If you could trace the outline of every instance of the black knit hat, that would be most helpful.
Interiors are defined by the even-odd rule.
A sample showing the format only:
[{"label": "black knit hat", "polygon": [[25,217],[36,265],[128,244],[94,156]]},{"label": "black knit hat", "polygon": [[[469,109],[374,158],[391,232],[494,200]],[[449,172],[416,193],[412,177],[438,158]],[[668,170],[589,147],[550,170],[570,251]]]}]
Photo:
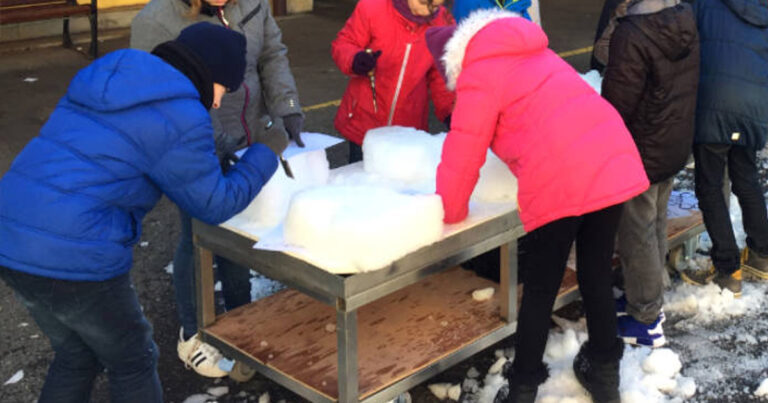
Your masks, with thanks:
[{"label": "black knit hat", "polygon": [[225,86],[228,90],[233,91],[237,90],[243,82],[246,63],[245,59],[246,49],[246,38],[241,34],[224,27],[205,22],[201,22],[189,26],[182,30],[175,41],[183,45],[200,57],[209,70],[214,83],[218,83]]}]

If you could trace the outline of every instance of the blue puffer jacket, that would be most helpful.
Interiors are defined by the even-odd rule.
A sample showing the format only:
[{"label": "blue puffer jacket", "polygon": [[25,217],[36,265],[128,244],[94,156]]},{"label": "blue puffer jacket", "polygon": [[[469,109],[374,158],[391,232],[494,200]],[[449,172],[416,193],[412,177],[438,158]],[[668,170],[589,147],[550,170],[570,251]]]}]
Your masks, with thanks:
[{"label": "blue puffer jacket", "polygon": [[71,83],[67,92],[37,136],[24,148],[0,182],[0,266],[50,278],[87,281],[105,280],[127,272],[132,264],[132,247],[140,237],[142,219],[164,193],[182,209],[208,223],[220,223],[245,208],[275,171],[277,164],[276,156],[265,146],[253,146],[227,174],[223,176],[214,148],[213,132],[209,115],[199,100],[199,93],[189,79],[159,58],[139,50],[121,50],[105,56],[79,72]]},{"label": "blue puffer jacket", "polygon": [[698,98],[695,142],[739,145],[759,149],[765,146],[768,133],[768,3],[764,0],[696,0],[694,6],[701,43],[701,69]]},{"label": "blue puffer jacket", "polygon": [[474,11],[479,9],[502,8],[508,11],[520,13],[525,19],[532,20],[527,11],[532,4],[531,0],[456,0],[452,8],[452,13],[457,23],[460,23]]}]

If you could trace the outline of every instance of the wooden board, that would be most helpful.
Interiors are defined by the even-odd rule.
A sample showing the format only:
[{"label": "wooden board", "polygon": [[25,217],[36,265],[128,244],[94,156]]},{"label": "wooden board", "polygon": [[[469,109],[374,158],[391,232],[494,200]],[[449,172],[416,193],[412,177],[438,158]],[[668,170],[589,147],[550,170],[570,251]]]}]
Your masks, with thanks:
[{"label": "wooden board", "polygon": [[668,240],[670,243],[674,241],[676,237],[682,236],[685,232],[703,224],[703,218],[701,212],[697,210],[691,210],[691,215],[667,219],[668,226],[667,228]]},{"label": "wooden board", "polygon": [[[359,391],[362,399],[454,352],[505,324],[501,321],[498,294],[488,301],[480,302],[473,300],[471,294],[475,290],[492,286],[498,292],[498,285],[459,267],[432,276],[360,308],[358,314]],[[286,290],[225,314],[205,331],[278,371],[333,399],[338,396],[337,373],[336,314],[334,309],[293,290]]]}]

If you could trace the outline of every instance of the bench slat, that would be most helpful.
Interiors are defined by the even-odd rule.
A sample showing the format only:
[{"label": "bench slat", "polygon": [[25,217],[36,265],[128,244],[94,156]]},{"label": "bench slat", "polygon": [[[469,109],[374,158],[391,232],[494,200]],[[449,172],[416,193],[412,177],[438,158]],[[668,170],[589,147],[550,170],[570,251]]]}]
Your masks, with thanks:
[{"label": "bench slat", "polygon": [[0,0],[0,8],[14,7],[35,6],[51,4],[67,4],[68,0]]},{"label": "bench slat", "polygon": [[26,22],[47,19],[59,18],[80,15],[89,15],[91,11],[90,5],[79,5],[75,6],[63,4],[65,5],[50,5],[31,7],[18,8],[3,10],[0,14],[0,24]]}]

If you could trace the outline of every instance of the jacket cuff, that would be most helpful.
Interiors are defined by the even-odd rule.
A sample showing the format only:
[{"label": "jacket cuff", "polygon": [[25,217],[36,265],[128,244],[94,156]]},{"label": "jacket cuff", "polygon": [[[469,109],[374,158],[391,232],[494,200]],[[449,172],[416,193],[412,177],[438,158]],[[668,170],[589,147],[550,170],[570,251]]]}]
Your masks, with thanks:
[{"label": "jacket cuff", "polygon": [[273,106],[272,111],[275,117],[281,117],[292,114],[299,114],[304,117],[301,106],[297,97],[291,96],[278,100]]}]

